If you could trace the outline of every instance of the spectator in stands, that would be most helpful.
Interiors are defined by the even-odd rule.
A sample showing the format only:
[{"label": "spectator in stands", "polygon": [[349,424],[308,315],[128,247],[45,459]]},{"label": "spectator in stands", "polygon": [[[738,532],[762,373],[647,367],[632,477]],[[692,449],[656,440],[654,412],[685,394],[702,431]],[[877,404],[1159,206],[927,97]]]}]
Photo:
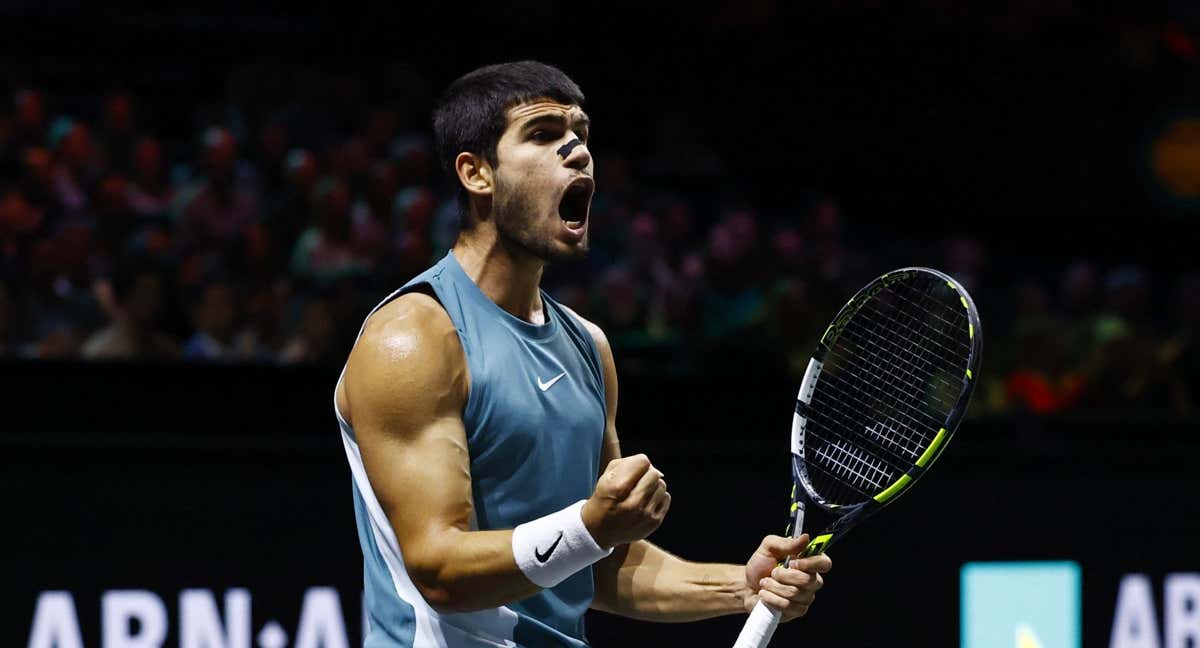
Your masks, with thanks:
[{"label": "spectator in stands", "polygon": [[369,146],[365,138],[357,136],[346,140],[334,146],[329,157],[329,173],[343,182],[351,195],[363,195],[369,182],[369,173],[371,162],[369,151]]},{"label": "spectator in stands", "polygon": [[22,196],[44,214],[48,212],[55,215],[59,214],[55,185],[55,167],[53,155],[48,148],[41,146],[34,146],[26,148],[21,159],[22,175],[20,185]]},{"label": "spectator in stands", "polygon": [[1062,324],[1051,311],[1049,298],[1044,287],[1031,279],[1019,285],[1017,292],[1017,318],[1014,324],[1015,338],[1013,347],[1007,351],[1016,359],[1016,364],[1006,376],[1004,386],[1008,404],[1018,410],[1040,415],[1060,413],[1074,406],[1085,388],[1084,378],[1069,365],[1065,346],[1061,334]]},{"label": "spectator in stands", "polygon": [[1105,278],[1105,305],[1102,313],[1096,319],[1089,356],[1084,362],[1084,372],[1087,376],[1088,389],[1080,404],[1090,411],[1110,413],[1127,412],[1138,407],[1138,401],[1143,397],[1152,366],[1152,354],[1142,352],[1153,347],[1152,341],[1157,338],[1151,327],[1146,308],[1148,297],[1148,276],[1145,270],[1136,266],[1122,266],[1109,271]]},{"label": "spectator in stands", "polygon": [[137,227],[137,216],[134,212],[129,200],[130,193],[128,183],[125,176],[118,172],[110,172],[99,181],[90,199],[90,211],[94,214],[96,231],[100,245],[100,252],[113,259],[120,254]]},{"label": "spectator in stands", "polygon": [[607,270],[599,283],[600,291],[600,302],[603,306],[603,321],[605,329],[614,342],[626,346],[642,346],[648,343],[645,332],[648,317],[647,301],[641,291],[642,285],[638,282],[629,268],[624,266],[616,266]]},{"label": "spectator in stands", "polygon": [[351,213],[351,195],[348,187],[341,179],[326,176],[314,189],[312,201],[312,217],[310,226],[300,236],[292,256],[291,271],[295,276],[324,283],[348,275],[363,275],[370,267],[369,259],[359,256],[354,246]]},{"label": "spectator in stands", "polygon": [[318,177],[318,164],[314,155],[306,149],[291,149],[284,160],[284,186],[282,191],[269,206],[264,222],[268,235],[267,267],[271,273],[278,275],[286,272],[300,234],[307,228],[314,211],[312,198]]},{"label": "spectator in stands", "polygon": [[303,364],[328,363],[333,359],[336,349],[334,343],[336,329],[329,303],[322,299],[312,299],[305,304],[299,323],[280,355],[281,362],[288,364]]},{"label": "spectator in stands", "polygon": [[398,165],[400,185],[405,187],[420,186],[429,186],[431,182],[431,163],[430,144],[427,137],[422,135],[409,133],[396,137],[392,142],[390,148],[390,156]]},{"label": "spectator in stands", "polygon": [[[397,193],[393,202],[391,219],[395,242],[394,247],[396,254],[394,273],[406,280],[419,272],[429,264],[434,255],[434,224],[436,203],[432,191],[427,187],[418,185],[405,188]],[[449,200],[449,204],[454,204],[455,200]]]},{"label": "spectator in stands", "polygon": [[173,197],[173,191],[168,181],[161,143],[157,138],[144,136],[137,140],[132,153],[132,176],[128,187],[130,207],[144,220],[157,220],[166,216]]},{"label": "spectator in stands", "polygon": [[21,192],[15,189],[0,190],[0,279],[6,278],[11,280],[27,278],[28,270],[29,251],[36,241],[36,236],[43,224],[43,211],[30,203]]},{"label": "spectator in stands", "polygon": [[244,316],[242,325],[235,335],[234,342],[236,356],[252,362],[272,364],[281,361],[283,347],[286,341],[284,337],[284,311],[291,292],[291,286],[287,281],[263,282],[252,289],[243,306]]},{"label": "spectator in stands", "polygon": [[766,322],[766,304],[759,274],[761,258],[753,253],[757,245],[757,224],[753,214],[744,210],[735,210],[726,214],[709,232],[707,272],[707,292],[705,298],[705,321],[703,327],[704,336],[712,340],[732,339],[734,335],[744,332]]},{"label": "spectator in stands", "polygon": [[692,251],[685,254],[680,262],[676,280],[671,286],[666,296],[665,313],[669,327],[678,333],[680,337],[686,340],[693,340],[698,337],[703,315],[703,297],[705,290],[706,259],[702,251]]},{"label": "spectator in stands", "polygon": [[210,127],[205,131],[202,142],[200,164],[204,175],[179,193],[176,209],[177,242],[185,253],[204,248],[227,251],[237,248],[247,227],[257,219],[260,205],[258,196],[237,182],[238,149],[232,134],[224,128]]},{"label": "spectator in stands", "polygon": [[254,159],[254,169],[259,191],[268,201],[285,190],[287,168],[286,159],[290,149],[290,136],[283,124],[277,121],[271,121],[264,125],[259,134]]},{"label": "spectator in stands", "polygon": [[188,360],[209,361],[226,361],[234,359],[238,356],[234,343],[236,316],[236,292],[228,282],[223,280],[212,280],[199,287],[198,296],[191,305],[190,313],[194,332],[183,348],[183,357]]},{"label": "spectator in stands", "polygon": [[33,243],[29,253],[25,311],[34,332],[34,341],[40,343],[45,336],[52,335],[56,340],[51,346],[64,352],[69,348],[73,351],[81,337],[101,324],[103,317],[93,291],[90,262],[95,245],[95,238],[91,229],[82,224],[76,223],[60,227],[54,234]]},{"label": "spectator in stands", "polygon": [[355,201],[351,209],[351,237],[356,256],[365,259],[372,267],[379,267],[392,250],[393,236],[391,230],[391,220],[393,204],[399,188],[399,173],[396,163],[389,161],[377,161],[371,165],[369,182],[365,192]]},{"label": "spectator in stands", "polygon": [[674,272],[667,259],[661,239],[658,221],[653,213],[643,211],[635,215],[630,224],[628,248],[629,252],[628,262],[630,269],[640,280],[649,298],[654,301],[659,293],[668,289],[674,280]]},{"label": "spectator in stands", "polygon": [[125,93],[116,93],[108,96],[104,103],[102,128],[98,138],[109,168],[128,173],[132,168],[137,135],[134,98],[130,95]]},{"label": "spectator in stands", "polygon": [[89,338],[83,346],[82,353],[85,358],[104,360],[144,360],[176,357],[178,353],[178,344],[160,328],[160,321],[163,314],[167,280],[161,271],[149,264],[136,263],[132,268],[121,268],[112,281],[113,313],[109,324]]},{"label": "spectator in stands", "polygon": [[74,358],[78,356],[80,344],[79,326],[71,321],[63,319],[43,319],[36,322],[37,326],[33,334],[33,340],[22,345],[18,351],[19,357],[43,360],[53,360]]},{"label": "spectator in stands", "polygon": [[695,233],[695,218],[693,212],[687,201],[678,196],[670,196],[665,204],[661,208],[661,216],[659,220],[661,240],[668,258],[672,263],[677,264],[683,254],[695,244],[693,240]]},{"label": "spectator in stands", "polygon": [[[168,330],[187,340],[182,356],[189,359],[246,359],[262,362],[321,362],[341,355],[368,302],[412,276],[452,243],[458,227],[455,201],[438,199],[432,187],[428,137],[404,131],[403,112],[389,106],[368,111],[360,132],[336,136],[337,127],[353,128],[364,102],[331,117],[301,100],[284,110],[233,109],[241,141],[249,144],[245,162],[230,130],[206,128],[191,173],[184,160],[169,158],[176,141],[152,137],[134,96],[115,92],[77,113],[98,115],[97,129],[75,118],[46,119],[50,100],[34,89],[14,93],[10,113],[0,114],[0,354],[67,358],[82,351],[89,357],[152,358],[178,355]],[[880,271],[887,260],[862,254],[888,248],[888,242],[862,236],[861,224],[844,221],[837,201],[820,194],[777,216],[727,204],[698,191],[650,193],[639,182],[645,162],[607,153],[599,163],[590,223],[592,251],[587,262],[554,268],[548,289],[584,314],[606,325],[619,352],[650,354],[687,343],[692,357],[712,357],[711,343],[767,344],[797,372],[803,370],[817,334],[847,296]],[[1200,382],[1200,279],[1193,275],[1159,287],[1146,269],[1128,265],[1111,271],[1084,260],[1011,285],[983,262],[992,247],[972,238],[951,238],[945,246],[944,268],[994,305],[1016,292],[1016,314],[983,304],[989,351],[984,370],[987,403],[1044,414],[1162,408],[1195,414]],[[1151,312],[1150,290],[1178,296],[1174,311]],[[113,271],[114,264],[132,254],[156,265]],[[178,281],[193,302],[175,306],[166,283]],[[1156,324],[1172,315],[1171,336],[1161,343]],[[113,284],[93,279],[116,272]],[[1053,300],[1042,285],[1058,285]],[[900,258],[913,251],[898,244]]]},{"label": "spectator in stands", "polygon": [[50,130],[49,143],[55,153],[55,164],[53,174],[53,188],[56,206],[61,212],[61,216],[69,220],[78,220],[86,217],[87,195],[91,183],[95,181],[99,171],[91,131],[85,124],[68,117],[63,117],[55,121]]}]

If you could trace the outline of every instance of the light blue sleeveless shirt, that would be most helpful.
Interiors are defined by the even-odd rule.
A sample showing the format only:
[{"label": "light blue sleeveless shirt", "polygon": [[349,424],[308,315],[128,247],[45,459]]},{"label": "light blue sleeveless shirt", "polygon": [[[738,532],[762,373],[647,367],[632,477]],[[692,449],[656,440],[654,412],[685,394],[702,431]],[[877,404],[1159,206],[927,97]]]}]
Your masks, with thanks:
[{"label": "light blue sleeveless shirt", "polygon": [[[542,291],[546,324],[534,325],[507,313],[479,290],[451,253],[382,302],[375,310],[402,294],[416,290],[433,294],[443,306],[457,330],[469,370],[470,389],[463,416],[469,451],[476,529],[508,529],[561,509],[592,494],[597,479],[606,418],[603,369],[592,337],[578,320]],[[554,587],[498,609],[456,614],[438,613],[425,602],[408,577],[393,532],[370,487],[352,429],[339,414],[338,419],[355,482],[354,501],[364,559],[365,590],[370,629],[364,643],[368,646],[419,648],[426,646],[502,646],[583,648],[586,644],[583,618],[595,592],[591,568],[582,570]]]}]

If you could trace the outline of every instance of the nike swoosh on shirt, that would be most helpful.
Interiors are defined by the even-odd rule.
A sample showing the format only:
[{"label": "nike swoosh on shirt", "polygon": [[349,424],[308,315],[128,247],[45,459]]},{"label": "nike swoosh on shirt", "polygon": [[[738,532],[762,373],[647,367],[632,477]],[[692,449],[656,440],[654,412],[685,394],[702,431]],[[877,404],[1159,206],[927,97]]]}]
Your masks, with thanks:
[{"label": "nike swoosh on shirt", "polygon": [[546,391],[557,382],[566,375],[566,372],[563,372],[558,375],[554,377],[547,382],[543,382],[540,377],[537,377],[537,383],[540,390],[544,392]]},{"label": "nike swoosh on shirt", "polygon": [[540,563],[545,563],[556,548],[563,537],[563,531],[560,531],[559,535],[551,546],[543,553],[538,550],[535,545],[535,556]]}]

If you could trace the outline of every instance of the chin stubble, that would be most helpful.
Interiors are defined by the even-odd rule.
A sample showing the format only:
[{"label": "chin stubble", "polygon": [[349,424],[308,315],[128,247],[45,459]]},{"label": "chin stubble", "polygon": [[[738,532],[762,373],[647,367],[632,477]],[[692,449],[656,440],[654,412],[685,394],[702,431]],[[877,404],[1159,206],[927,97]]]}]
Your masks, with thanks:
[{"label": "chin stubble", "polygon": [[496,225],[498,236],[506,247],[523,251],[543,261],[550,262],[582,258],[588,250],[588,240],[586,236],[581,243],[565,252],[557,250],[551,236],[539,237],[533,220],[528,218],[528,214],[535,213],[533,201],[526,195],[514,190],[497,191],[497,196],[504,196],[493,204],[493,218]]}]

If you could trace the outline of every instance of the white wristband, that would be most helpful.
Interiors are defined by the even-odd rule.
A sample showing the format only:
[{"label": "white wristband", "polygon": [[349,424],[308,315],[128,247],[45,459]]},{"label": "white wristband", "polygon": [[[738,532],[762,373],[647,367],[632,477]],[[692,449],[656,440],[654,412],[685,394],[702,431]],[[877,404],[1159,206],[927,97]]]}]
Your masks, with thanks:
[{"label": "white wristband", "polygon": [[519,525],[513,530],[512,543],[513,554],[519,568],[531,582],[543,588],[553,587],[580,570],[611,554],[612,549],[603,549],[596,542],[583,523],[581,511],[586,499],[576,503],[561,510]]}]

